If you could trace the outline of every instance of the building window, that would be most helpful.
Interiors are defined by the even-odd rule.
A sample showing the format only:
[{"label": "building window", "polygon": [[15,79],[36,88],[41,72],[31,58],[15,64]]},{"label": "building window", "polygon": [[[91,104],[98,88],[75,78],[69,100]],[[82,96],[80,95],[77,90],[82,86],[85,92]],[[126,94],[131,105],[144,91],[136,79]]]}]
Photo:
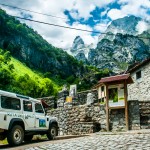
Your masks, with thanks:
[{"label": "building window", "polygon": [[104,97],[102,98],[100,98],[99,101],[100,103],[104,103],[105,101]]},{"label": "building window", "polygon": [[102,86],[101,89],[102,93],[104,90],[104,86]]},{"label": "building window", "polygon": [[136,72],[136,79],[140,79],[141,77],[141,71],[137,71],[139,72]]}]

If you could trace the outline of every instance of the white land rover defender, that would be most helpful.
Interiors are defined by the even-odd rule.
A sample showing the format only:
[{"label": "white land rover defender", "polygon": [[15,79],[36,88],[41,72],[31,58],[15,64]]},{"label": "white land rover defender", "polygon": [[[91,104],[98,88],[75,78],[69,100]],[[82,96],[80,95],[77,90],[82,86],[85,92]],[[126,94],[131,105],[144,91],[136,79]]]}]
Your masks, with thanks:
[{"label": "white land rover defender", "polygon": [[52,140],[53,139],[58,135],[58,124],[56,118],[48,116],[47,116],[41,101],[28,97],[21,95],[20,95],[13,93],[7,92],[0,90],[0,140],[4,140],[7,136],[7,140],[9,144],[13,146],[18,145],[19,145],[24,141],[28,141],[32,140],[33,136],[33,135],[40,134],[42,135],[47,134],[48,139]]}]

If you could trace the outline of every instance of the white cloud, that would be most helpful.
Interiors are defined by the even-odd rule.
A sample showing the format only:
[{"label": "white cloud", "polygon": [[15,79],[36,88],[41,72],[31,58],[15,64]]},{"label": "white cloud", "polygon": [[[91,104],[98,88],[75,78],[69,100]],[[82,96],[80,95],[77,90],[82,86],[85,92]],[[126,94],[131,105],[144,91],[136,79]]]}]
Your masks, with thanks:
[{"label": "white cloud", "polygon": [[[34,24],[34,29],[38,29],[38,32],[43,35],[44,35],[43,37],[50,43],[54,45],[55,46],[63,48],[66,48],[71,47],[73,41],[76,36],[79,35],[83,38],[86,44],[92,44],[90,43],[94,42],[94,37],[92,37],[90,33],[86,32],[82,32],[77,30],[73,30],[62,28],[50,26],[38,24],[36,24],[35,26]],[[87,30],[91,30],[92,32],[92,28],[90,28],[90,27],[86,25],[82,25],[78,23],[74,23],[71,27],[76,28]],[[63,25],[67,26],[68,25],[64,25],[66,24],[62,22],[61,25]]]},{"label": "white cloud", "polygon": [[118,9],[112,9],[108,12],[107,16],[111,18],[112,20],[116,20],[116,19],[125,17],[127,14],[122,11]]},{"label": "white cloud", "polygon": [[139,21],[136,27],[136,29],[140,35],[143,31],[144,31],[149,29],[150,27],[150,25],[144,21]]},{"label": "white cloud", "polygon": [[80,19],[79,14],[76,10],[71,10],[70,13],[71,17],[75,19],[76,20]]},{"label": "white cloud", "polygon": [[101,12],[100,16],[101,14],[101,18],[102,17],[106,15],[109,9],[110,8],[106,8],[105,11]]},{"label": "white cloud", "polygon": [[119,0],[118,2],[121,6],[121,8],[119,9],[113,9],[113,8],[108,12],[108,16],[113,20],[116,19],[121,18],[128,15],[134,15],[148,20],[150,19],[150,15],[147,14],[147,10],[149,10],[150,8],[150,1],[148,0]]},{"label": "white cloud", "polygon": [[[72,17],[77,20],[81,18],[85,18],[83,19],[86,20],[92,15],[90,14],[96,7],[105,8],[107,9],[98,16],[103,16],[106,14],[112,19],[116,19],[124,16],[130,14],[143,17],[148,19],[149,18],[150,19],[149,15],[146,14],[146,9],[150,8],[150,4],[149,0],[135,1],[137,0],[120,0],[116,1],[118,2],[122,5],[120,10],[112,8],[108,11],[107,5],[117,0],[43,0],[34,0],[30,1],[24,0],[11,0],[3,1],[5,0],[0,0],[0,3],[4,3],[10,5],[31,10],[34,11],[40,12],[45,14],[49,14],[53,15],[58,16],[65,19],[60,19],[27,12],[23,12],[32,15],[33,19],[50,23],[66,26],[90,30],[97,30],[103,32],[106,28],[101,26],[105,26],[108,23],[102,20],[95,20],[96,22],[101,21],[101,23],[97,24],[93,29],[88,25],[81,25],[78,21],[69,26],[67,23],[68,19],[64,12],[66,10],[70,11]],[[92,36],[91,33],[72,30],[56,27],[45,25],[40,24],[22,20],[23,23],[24,21],[27,25],[31,27],[44,37],[47,41],[55,46],[65,48],[67,48],[71,46],[73,41],[75,37],[79,35],[82,37],[86,44],[89,44],[96,41],[98,35],[96,36]],[[21,16],[21,12],[16,9],[11,9],[7,7],[2,7],[11,15]]]},{"label": "white cloud", "polygon": [[95,24],[97,25],[93,28],[96,30],[100,32],[105,32],[105,31],[107,28],[108,27],[107,24],[103,23],[98,23],[100,24]]},{"label": "white cloud", "polygon": [[150,6],[150,1],[148,0],[137,0],[139,1],[131,0],[119,0],[118,2],[119,4],[123,4],[134,5],[136,8],[137,6],[140,7],[141,6],[149,8]]},{"label": "white cloud", "polygon": [[78,13],[80,14],[78,14],[80,18],[84,18],[86,20],[91,16],[90,12],[92,11],[97,7],[104,7],[111,3],[115,1],[116,0],[76,0],[74,3],[74,4],[73,8],[69,8],[68,6],[68,10],[74,9],[78,10]]},{"label": "white cloud", "polygon": [[[45,14],[49,14],[53,15],[58,16],[66,19],[61,19],[44,16],[38,14],[32,13],[30,13],[35,21],[36,20],[37,20],[65,26],[70,26],[66,23],[68,20],[67,16],[64,13],[65,9],[70,11],[73,18],[77,19],[82,18],[87,19],[91,16],[90,12],[94,10],[97,7],[102,7],[114,1],[114,0],[101,1],[93,0],[87,0],[89,1],[81,0],[68,0],[70,1],[62,0],[38,0],[34,1],[14,0],[10,0],[6,2],[5,3],[6,4],[30,10],[43,13]],[[45,25],[40,24],[21,20],[21,22],[26,22],[27,25],[31,27],[44,37],[47,41],[55,46],[63,48],[66,48],[71,46],[74,39],[77,35],[80,35],[84,40],[86,44],[94,43],[96,38],[92,36],[91,37],[91,33],[73,30]],[[3,7],[10,15],[21,16],[21,12],[16,9],[11,9],[8,7]],[[71,27],[71,24],[70,27],[92,30],[88,25],[82,25],[78,23],[74,23]],[[5,2],[2,0],[0,0],[0,4]],[[27,12],[23,11],[25,12],[23,13],[29,13]]]}]

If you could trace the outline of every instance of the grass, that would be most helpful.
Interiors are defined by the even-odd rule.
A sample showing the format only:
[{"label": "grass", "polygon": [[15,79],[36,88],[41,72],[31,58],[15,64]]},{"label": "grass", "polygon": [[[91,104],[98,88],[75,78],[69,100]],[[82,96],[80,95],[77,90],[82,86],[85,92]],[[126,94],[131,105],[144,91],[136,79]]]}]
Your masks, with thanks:
[{"label": "grass", "polygon": [[25,75],[26,74],[27,74],[32,78],[40,80],[41,80],[45,77],[41,74],[43,73],[39,73],[32,70],[24,64],[22,63],[18,60],[12,57],[11,60],[11,62],[9,63],[13,64],[15,69],[14,68],[14,72],[20,75],[21,76]]},{"label": "grass", "polygon": [[8,144],[7,139],[5,139],[1,141],[0,139],[0,144]]},{"label": "grass", "polygon": [[[45,135],[40,136],[42,135],[34,135],[33,139],[31,139],[36,141],[39,140],[43,140],[47,139],[47,136]],[[0,139],[0,145],[4,145],[8,144],[7,139],[6,137],[5,139],[1,141]]]},{"label": "grass", "polygon": [[100,102],[100,104],[105,104],[105,102]]},{"label": "grass", "polygon": [[33,78],[37,78],[42,79],[43,78],[42,73],[40,76],[40,73],[36,74],[38,73],[31,70],[31,69],[24,64],[22,63],[18,60],[12,57],[11,60],[10,64],[11,63],[14,65],[15,69],[14,71],[16,71],[14,72],[20,75],[28,74],[29,76]]},{"label": "grass", "polygon": [[[42,140],[47,139],[47,136],[45,135],[34,135],[32,140],[38,141],[36,140]],[[0,141],[0,145],[4,145],[8,144],[7,139],[6,137],[4,140]]]},{"label": "grass", "polygon": [[[28,74],[32,79],[34,79],[39,82],[42,82],[43,78],[44,80],[44,75],[42,73],[35,71],[32,70],[24,64],[22,63],[18,60],[12,57],[11,58],[11,62],[9,63],[13,64],[15,69],[14,70],[15,73],[20,75],[21,76],[26,75],[24,74]],[[55,82],[53,80],[49,79],[53,84],[55,89],[60,90],[60,86]]]}]

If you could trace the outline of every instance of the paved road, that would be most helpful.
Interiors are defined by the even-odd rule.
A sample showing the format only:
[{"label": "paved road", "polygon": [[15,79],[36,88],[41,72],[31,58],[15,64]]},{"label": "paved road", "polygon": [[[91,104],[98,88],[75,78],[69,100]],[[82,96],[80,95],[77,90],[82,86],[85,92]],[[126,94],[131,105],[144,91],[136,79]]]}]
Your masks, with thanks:
[{"label": "paved road", "polygon": [[128,134],[127,133],[121,134],[105,134],[97,133],[89,136],[82,137],[65,140],[46,141],[44,142],[29,145],[25,145],[20,147],[16,147],[15,150],[58,150],[150,150],[150,134],[148,133],[144,133],[140,134],[136,133]]}]

